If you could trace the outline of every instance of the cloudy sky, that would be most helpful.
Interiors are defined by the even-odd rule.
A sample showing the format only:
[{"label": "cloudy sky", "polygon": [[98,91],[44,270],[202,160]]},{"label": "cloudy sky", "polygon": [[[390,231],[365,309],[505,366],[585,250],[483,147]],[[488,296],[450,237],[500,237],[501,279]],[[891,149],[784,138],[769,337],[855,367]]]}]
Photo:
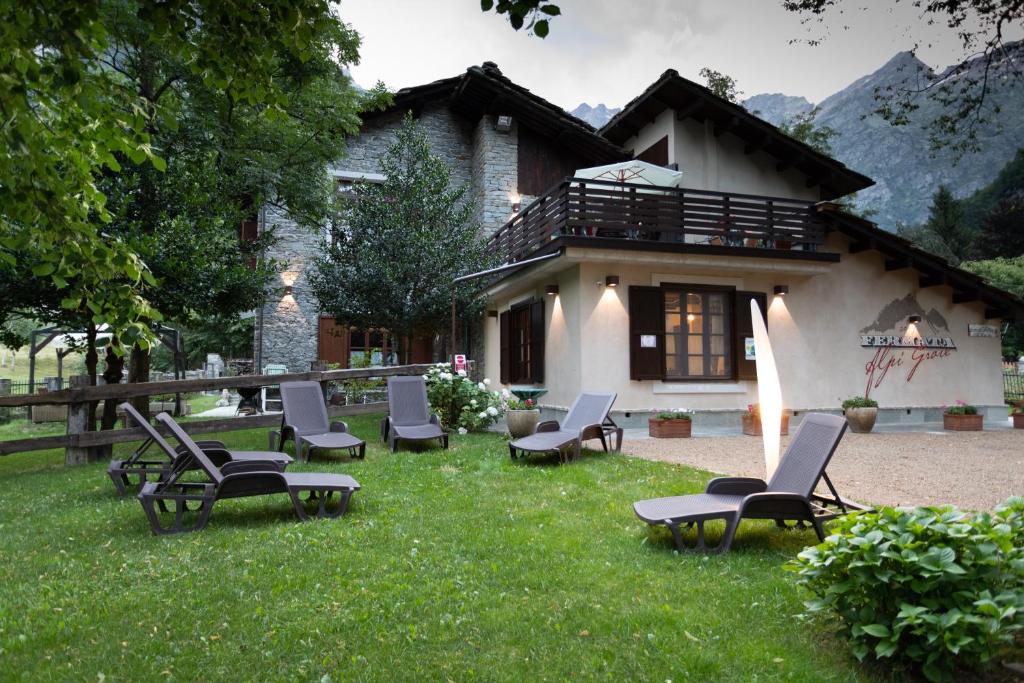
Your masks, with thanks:
[{"label": "cloudy sky", "polygon": [[342,0],[339,14],[363,36],[362,63],[352,70],[356,81],[365,87],[382,80],[391,90],[458,74],[470,65],[494,60],[509,78],[568,110],[583,102],[622,106],[669,67],[694,80],[704,65],[734,76],[747,96],[770,91],[803,96],[815,103],[884,64],[897,52],[921,43],[918,55],[935,68],[957,61],[961,51],[957,40],[948,29],[925,26],[908,0],[898,3],[887,0],[845,3],[852,9],[830,15],[833,24],[823,43],[815,47],[791,41],[823,36],[820,25],[801,25],[801,17],[784,10],[779,0],[559,0],[563,15],[552,20],[550,35],[544,40],[511,29],[504,17],[479,11],[479,0]]}]

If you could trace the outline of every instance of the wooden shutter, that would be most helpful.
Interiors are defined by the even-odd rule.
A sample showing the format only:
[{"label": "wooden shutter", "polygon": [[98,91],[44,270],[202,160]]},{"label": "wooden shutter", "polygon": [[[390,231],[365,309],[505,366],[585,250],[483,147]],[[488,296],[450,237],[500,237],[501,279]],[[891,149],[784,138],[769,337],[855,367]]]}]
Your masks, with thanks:
[{"label": "wooden shutter", "polygon": [[[665,317],[663,291],[658,287],[629,286],[630,365],[630,378],[636,380],[656,380],[664,378],[665,345]],[[642,347],[641,338],[654,336],[654,347]]]},{"label": "wooden shutter", "polygon": [[544,379],[545,343],[545,328],[544,299],[539,299],[530,304],[530,376],[534,383],[543,383]]},{"label": "wooden shutter", "polygon": [[500,314],[499,321],[499,328],[500,364],[499,379],[502,384],[509,384],[511,372],[511,336],[510,315],[510,311],[505,311]]},{"label": "wooden shutter", "polygon": [[753,329],[750,305],[751,299],[758,302],[767,328],[767,297],[766,293],[735,291],[734,346],[735,365],[737,378],[741,380],[757,380],[755,360],[747,360],[745,356],[745,340],[749,337],[753,337]]},{"label": "wooden shutter", "polygon": [[668,166],[668,137],[665,136],[637,155],[636,156],[637,160],[660,166]]}]

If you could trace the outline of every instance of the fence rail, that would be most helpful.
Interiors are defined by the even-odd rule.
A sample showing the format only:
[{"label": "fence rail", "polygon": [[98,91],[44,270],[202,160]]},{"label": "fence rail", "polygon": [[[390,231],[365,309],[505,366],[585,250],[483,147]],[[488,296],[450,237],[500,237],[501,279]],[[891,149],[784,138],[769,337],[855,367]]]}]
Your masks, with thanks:
[{"label": "fence rail", "polygon": [[1004,370],[1003,375],[1004,397],[1007,402],[1024,401],[1024,374],[1017,372]]},{"label": "fence rail", "polygon": [[[0,408],[40,405],[68,405],[67,433],[59,435],[0,441],[0,455],[56,448],[66,448],[65,460],[68,465],[97,460],[97,447],[145,438],[141,428],[98,431],[88,430],[89,407],[92,402],[202,391],[272,386],[291,381],[315,381],[325,385],[349,380],[425,374],[431,366],[427,364],[360,369],[316,371],[275,375],[259,375],[92,386],[87,385],[88,377],[71,377],[71,388],[51,393],[14,396],[0,396]],[[182,425],[188,433],[211,433],[279,425],[281,415],[256,415],[189,422]],[[363,414],[386,410],[387,402],[373,402],[362,404],[329,407],[330,413],[335,416]]]}]

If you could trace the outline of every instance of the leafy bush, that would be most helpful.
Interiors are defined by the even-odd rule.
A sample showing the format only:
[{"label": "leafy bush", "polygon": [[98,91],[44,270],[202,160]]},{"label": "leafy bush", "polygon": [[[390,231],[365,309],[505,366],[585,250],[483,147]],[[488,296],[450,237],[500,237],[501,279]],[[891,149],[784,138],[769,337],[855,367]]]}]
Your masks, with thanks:
[{"label": "leafy bush", "polygon": [[478,383],[471,380],[463,370],[452,372],[450,363],[441,363],[432,367],[424,377],[426,381],[428,398],[432,410],[437,413],[444,428],[462,433],[469,431],[481,431],[497,420],[503,413],[501,394],[497,391],[488,391],[490,380],[486,379]]},{"label": "leafy bush", "polygon": [[694,412],[686,409],[676,409],[676,410],[657,412],[656,418],[660,420],[685,420],[689,421],[693,419]]},{"label": "leafy bush", "polygon": [[536,409],[536,402],[532,399],[523,399],[513,396],[509,396],[505,401],[505,410],[532,410]]},{"label": "leafy bush", "polygon": [[861,661],[869,656],[916,668],[932,681],[950,681],[958,668],[977,668],[987,663],[1024,625],[1024,498],[1013,498],[993,513],[968,514],[951,507],[931,507],[899,510],[885,507],[877,512],[852,515],[844,519],[824,543],[804,551],[785,568],[798,573],[799,582],[818,597],[806,603],[810,613],[828,613],[841,620],[840,632],[849,638],[854,655]]},{"label": "leafy bush", "polygon": [[843,410],[851,408],[868,408],[872,407],[877,408],[878,404],[876,400],[865,397],[854,396],[842,401],[842,406]]},{"label": "leafy bush", "polygon": [[978,414],[978,408],[961,400],[957,400],[956,405],[946,407],[944,413],[950,415],[974,415]]}]

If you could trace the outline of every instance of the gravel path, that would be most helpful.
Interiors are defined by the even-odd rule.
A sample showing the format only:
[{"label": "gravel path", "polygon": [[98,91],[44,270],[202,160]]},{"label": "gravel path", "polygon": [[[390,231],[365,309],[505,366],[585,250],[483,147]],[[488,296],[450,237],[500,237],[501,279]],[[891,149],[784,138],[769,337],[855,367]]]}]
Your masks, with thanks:
[{"label": "gravel path", "polygon": [[[986,432],[925,432],[846,434],[828,469],[829,477],[843,497],[876,505],[930,505],[951,503],[966,509],[990,509],[1012,495],[1024,495],[1024,430]],[[639,457],[694,466],[713,472],[731,475],[764,477],[762,439],[746,436],[679,439],[627,439],[623,445],[623,452]],[[783,451],[789,438],[783,437]]]}]

